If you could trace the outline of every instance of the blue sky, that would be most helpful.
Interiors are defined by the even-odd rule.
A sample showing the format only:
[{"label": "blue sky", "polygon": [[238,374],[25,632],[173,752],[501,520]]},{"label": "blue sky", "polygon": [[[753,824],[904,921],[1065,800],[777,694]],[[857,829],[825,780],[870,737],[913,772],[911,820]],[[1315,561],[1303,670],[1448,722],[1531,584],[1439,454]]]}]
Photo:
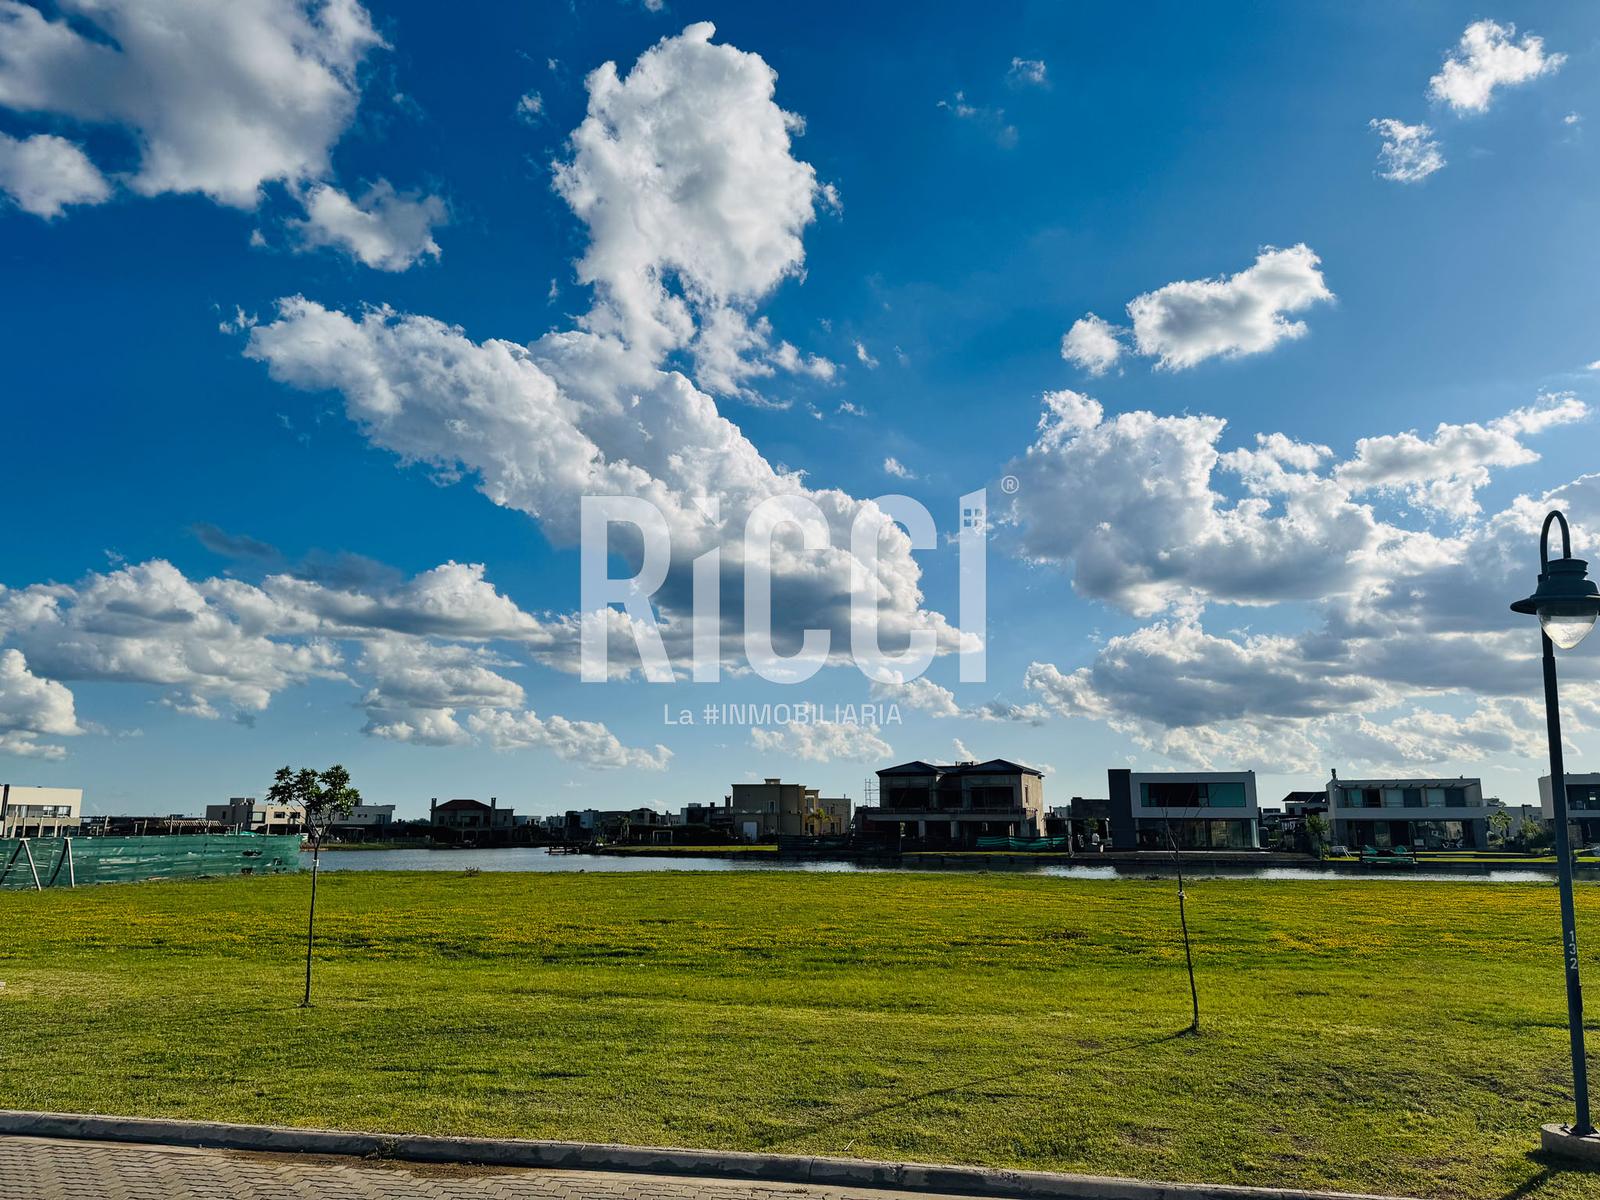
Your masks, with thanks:
[{"label": "blue sky", "polygon": [[[737,779],[775,774],[856,796],[870,771],[907,758],[1008,757],[1048,767],[1047,798],[1102,794],[1107,766],[1257,768],[1264,799],[1341,774],[1478,774],[1508,802],[1531,801],[1540,760],[1535,639],[1502,606],[1531,585],[1537,520],[1552,495],[1572,511],[1582,551],[1600,520],[1594,439],[1600,19],[1588,5],[1232,6],[998,5],[974,19],[957,7],[556,4],[483,9],[475,23],[440,5],[255,0],[208,19],[194,3],[27,6],[0,2],[0,212],[9,513],[0,537],[0,778],[85,787],[91,809],[171,812],[262,789],[279,763],[344,761],[368,795],[419,813],[430,796],[492,795],[526,810],[716,799]],[[781,479],[842,506],[904,490],[953,534],[960,494],[990,487],[988,681],[962,685],[947,653],[918,682],[874,687],[846,661],[793,688],[750,677],[732,654],[721,684],[580,683],[569,660],[580,587],[568,505],[672,449],[651,485],[740,505]],[[665,726],[662,707],[794,701],[895,703],[904,723],[879,730]],[[957,620],[952,547],[896,558],[898,618],[928,629]],[[1600,706],[1584,647],[1567,663],[1574,770],[1595,756]],[[1065,357],[1062,338],[1090,313],[1112,326],[1115,362]],[[797,632],[819,611],[798,570],[776,623]],[[155,11],[208,53],[186,55],[139,23]],[[711,366],[718,318],[734,327],[732,373]],[[598,448],[588,480],[565,446]]]}]

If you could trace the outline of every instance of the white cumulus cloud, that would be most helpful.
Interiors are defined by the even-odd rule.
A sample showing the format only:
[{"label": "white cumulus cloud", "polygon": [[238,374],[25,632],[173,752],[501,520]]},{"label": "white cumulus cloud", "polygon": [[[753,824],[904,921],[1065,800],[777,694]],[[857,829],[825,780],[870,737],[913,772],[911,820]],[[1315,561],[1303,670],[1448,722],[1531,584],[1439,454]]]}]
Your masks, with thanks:
[{"label": "white cumulus cloud", "polygon": [[1408,560],[1445,554],[1449,539],[1379,519],[1363,496],[1386,490],[1403,496],[1426,518],[1440,514],[1464,521],[1477,513],[1476,493],[1490,479],[1490,469],[1522,465],[1538,458],[1524,439],[1588,416],[1587,406],[1570,396],[1551,396],[1486,423],[1441,424],[1429,438],[1410,433],[1360,439],[1351,458],[1335,462],[1331,450],[1276,434],[1258,436],[1255,446],[1221,450],[1226,422],[1205,414],[1162,415],[1138,410],[1107,417],[1094,399],[1071,391],[1047,393],[1036,442],[1008,468],[1021,482],[1009,515],[1023,556],[1069,568],[1075,591],[1142,616],[1199,600],[1259,605],[1360,592]]},{"label": "white cumulus cloud", "polygon": [[1082,368],[1094,376],[1100,376],[1117,363],[1123,351],[1119,329],[1092,312],[1074,323],[1063,337],[1060,350],[1062,358]]},{"label": "white cumulus cloud", "polygon": [[41,737],[73,736],[84,732],[77,722],[74,698],[70,690],[60,683],[33,675],[23,653],[15,649],[0,650],[0,754],[55,759],[65,756],[65,748],[58,743],[39,741]]},{"label": "white cumulus cloud", "polygon": [[816,721],[791,724],[774,729],[756,728],[751,730],[751,743],[758,751],[788,756],[807,762],[827,763],[839,760],[865,762],[888,760],[893,754],[891,746],[880,736],[875,727],[861,724]]},{"label": "white cumulus cloud", "polygon": [[1501,25],[1492,20],[1480,20],[1468,25],[1457,46],[1446,58],[1439,73],[1430,78],[1429,97],[1448,104],[1459,113],[1480,113],[1488,110],[1495,88],[1518,85],[1558,70],[1565,60],[1565,54],[1546,54],[1542,37],[1525,34],[1518,42],[1514,25]]},{"label": "white cumulus cloud", "polygon": [[0,0],[0,104],[19,112],[59,114],[90,125],[111,124],[130,129],[140,149],[139,166],[128,183],[140,195],[197,191],[227,205],[254,207],[264,182],[314,179],[327,173],[330,149],[353,117],[359,94],[355,71],[368,52],[382,43],[363,7],[354,0],[236,0],[220,5],[200,0],[60,0],[60,20],[18,0]]},{"label": "white cumulus cloud", "polygon": [[1174,282],[1135,298],[1127,305],[1138,353],[1156,358],[1160,368],[1175,370],[1191,367],[1213,356],[1237,357],[1264,352],[1282,341],[1299,338],[1308,331],[1304,322],[1287,318],[1316,304],[1334,299],[1321,274],[1319,257],[1305,244],[1282,249],[1265,247],[1250,267],[1234,275],[1211,279]]},{"label": "white cumulus cloud", "polygon": [[[789,156],[791,119],[772,101],[773,73],[758,57],[712,43],[710,26],[695,26],[649,49],[624,79],[610,63],[590,75],[590,115],[574,137],[574,158],[560,169],[560,187],[594,235],[579,269],[598,295],[582,329],[551,333],[529,345],[473,339],[440,321],[381,308],[346,314],[299,296],[280,300],[277,319],[251,328],[246,354],[266,363],[273,378],[301,389],[340,391],[347,414],[374,443],[445,478],[470,478],[492,502],[529,514],[558,546],[576,544],[583,496],[614,495],[647,498],[664,515],[671,538],[671,562],[658,602],[669,623],[668,641],[688,628],[693,557],[719,547],[728,577],[742,570],[744,525],[754,507],[772,497],[792,495],[817,503],[828,526],[829,548],[807,552],[781,544],[774,562],[775,634],[785,655],[806,626],[829,630],[836,655],[849,650],[852,526],[859,515],[881,528],[881,552],[874,582],[884,650],[896,653],[914,630],[930,630],[944,653],[958,648],[961,638],[942,615],[923,609],[919,570],[906,535],[871,504],[834,489],[809,489],[801,476],[771,464],[707,394],[661,360],[677,349],[700,346],[707,324],[729,321],[767,347],[766,324],[749,308],[802,263],[798,231],[810,219],[815,175]],[[823,366],[784,343],[768,356],[819,375]],[[722,606],[725,631],[743,633],[740,592]],[[742,642],[728,638],[729,661],[742,663]],[[638,567],[637,542],[618,551]],[[665,177],[645,165],[665,154]]]},{"label": "white cumulus cloud", "polygon": [[56,217],[69,205],[92,205],[102,203],[111,196],[111,186],[78,145],[58,136],[41,134],[19,140],[0,133],[0,191],[7,195],[24,211],[48,219]]},{"label": "white cumulus cloud", "polygon": [[688,348],[701,386],[722,394],[737,393],[748,378],[770,372],[767,328],[750,320],[754,303],[804,266],[802,233],[825,198],[812,166],[792,156],[791,138],[803,123],[774,103],[776,73],[758,55],[713,42],[715,26],[702,21],[646,51],[624,77],[611,61],[590,72],[588,114],[571,136],[572,158],[555,164],[555,187],[589,229],[591,243],[576,265],[579,281],[595,286],[597,299],[584,324],[593,332],[617,337],[653,362],[672,349]]},{"label": "white cumulus cloud", "polygon": [[666,770],[673,752],[660,743],[651,749],[625,747],[603,723],[571,720],[560,716],[541,717],[531,710],[519,712],[483,710],[467,717],[468,728],[497,750],[510,751],[531,748],[547,749],[563,759],[578,762],[593,769],[619,769]]},{"label": "white cumulus cloud", "polygon": [[343,250],[371,269],[402,272],[424,258],[439,258],[441,251],[431,232],[447,220],[447,208],[439,196],[397,192],[386,180],[378,180],[357,201],[332,185],[318,184],[308,189],[304,197],[305,219],[288,223],[305,247],[333,247]]},{"label": "white cumulus cloud", "polygon": [[1383,138],[1379,156],[1382,166],[1381,177],[1396,182],[1418,182],[1445,166],[1446,162],[1431,128],[1425,124],[1408,125],[1394,118],[1372,120],[1369,125]]},{"label": "white cumulus cloud", "polygon": [[[1095,400],[1069,392],[1048,394],[1036,444],[1010,467],[1021,483],[1007,518],[1023,555],[1066,570],[1075,592],[1154,621],[1101,643],[1079,666],[1034,662],[1024,682],[1038,704],[1064,717],[1101,721],[1147,750],[1186,764],[1300,772],[1360,763],[1376,769],[1420,769],[1539,753],[1542,724],[1527,691],[1536,674],[1537,630],[1506,613],[1506,602],[1531,588],[1539,523],[1551,506],[1569,512],[1580,548],[1600,532],[1600,475],[1585,476],[1549,494],[1518,497],[1496,513],[1482,514],[1478,496],[1497,473],[1538,460],[1529,440],[1588,418],[1588,407],[1569,395],[1552,395],[1488,421],[1440,424],[1430,435],[1407,432],[1359,439],[1349,457],[1276,433],[1257,434],[1252,444],[1224,450],[1225,422],[1202,414],[1105,413]],[[1600,669],[1574,658],[1568,669],[1573,733],[1600,729]],[[1277,609],[1271,634],[1206,621],[1214,603]],[[954,716],[952,700],[924,690],[922,708]],[[1377,512],[1374,498],[1404,501]]]},{"label": "white cumulus cloud", "polygon": [[[304,220],[289,222],[303,246],[331,246],[376,269],[395,271],[440,253],[429,232],[445,218],[439,198],[398,194],[382,180],[356,202],[332,184],[331,150],[353,121],[361,93],[359,71],[371,52],[385,46],[359,0],[62,0],[47,12],[20,0],[0,0],[0,106],[28,116],[122,130],[138,150],[137,167],[121,179],[140,196],[196,192],[232,208],[255,209],[270,184],[280,184],[307,209]],[[112,185],[79,146],[43,133],[17,143],[0,135],[0,186],[29,211],[53,217],[67,204],[100,203],[109,197]]]}]

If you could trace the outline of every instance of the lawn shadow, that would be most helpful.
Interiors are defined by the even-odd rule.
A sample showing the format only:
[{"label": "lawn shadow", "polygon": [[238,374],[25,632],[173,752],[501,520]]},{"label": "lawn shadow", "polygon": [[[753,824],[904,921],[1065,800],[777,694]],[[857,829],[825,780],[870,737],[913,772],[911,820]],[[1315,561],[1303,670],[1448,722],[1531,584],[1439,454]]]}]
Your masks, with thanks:
[{"label": "lawn shadow", "polygon": [[1497,1200],[1521,1200],[1537,1193],[1546,1185],[1562,1178],[1592,1176],[1600,1186],[1600,1168],[1578,1163],[1552,1155],[1542,1149],[1526,1153],[1525,1157],[1530,1163],[1540,1168],[1538,1173],[1501,1196]]},{"label": "lawn shadow", "polygon": [[1138,1039],[1073,1056],[968,1079],[952,1084],[915,1093],[851,1112],[836,1114],[800,1129],[786,1131],[781,1135],[759,1141],[761,1149],[775,1149],[815,1134],[837,1129],[891,1111],[908,1107],[924,1101],[992,1083],[1017,1080],[1023,1077],[1122,1054],[1192,1037],[1195,1032],[1187,1027],[1176,1032]]}]

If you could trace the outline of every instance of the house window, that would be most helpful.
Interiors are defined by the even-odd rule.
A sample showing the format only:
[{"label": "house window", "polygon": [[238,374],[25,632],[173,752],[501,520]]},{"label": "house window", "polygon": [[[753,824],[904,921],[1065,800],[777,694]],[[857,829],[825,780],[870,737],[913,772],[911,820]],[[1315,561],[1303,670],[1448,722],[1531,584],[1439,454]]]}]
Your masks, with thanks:
[{"label": "house window", "polygon": [[1242,782],[1200,782],[1156,781],[1141,783],[1141,806],[1146,807],[1163,808],[1246,807],[1246,791]]},{"label": "house window", "polygon": [[1581,785],[1569,785],[1567,790],[1569,811],[1600,811],[1600,787]]},{"label": "house window", "polygon": [[1246,807],[1245,787],[1242,782],[1213,782],[1205,785],[1210,807]]}]

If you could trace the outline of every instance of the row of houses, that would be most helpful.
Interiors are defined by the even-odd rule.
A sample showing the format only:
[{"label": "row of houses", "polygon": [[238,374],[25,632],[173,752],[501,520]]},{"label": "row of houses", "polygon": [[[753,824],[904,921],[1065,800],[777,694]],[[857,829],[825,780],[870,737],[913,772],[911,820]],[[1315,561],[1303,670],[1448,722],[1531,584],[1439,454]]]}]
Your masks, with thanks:
[{"label": "row of houses", "polygon": [[[1049,809],[1045,804],[1042,772],[1005,759],[940,765],[916,761],[877,771],[876,804],[860,808],[855,821],[861,832],[951,848],[973,848],[984,837],[1041,838],[1054,835],[1102,842],[1117,850],[1162,849],[1174,843],[1182,849],[1243,850],[1261,848],[1264,815],[1269,828],[1318,814],[1328,822],[1331,843],[1352,846],[1487,849],[1491,817],[1505,811],[1512,827],[1553,820],[1554,797],[1549,776],[1539,779],[1540,805],[1508,809],[1499,799],[1485,797],[1478,777],[1340,779],[1335,770],[1322,791],[1289,793],[1280,808],[1261,809],[1254,772],[1138,772],[1120,767],[1108,770],[1105,798],[1073,797],[1069,805]],[[1600,844],[1600,772],[1566,776],[1569,821],[1577,844]]]},{"label": "row of houses", "polygon": [[[915,842],[930,847],[975,848],[983,838],[1067,837],[1085,845],[1094,839],[1114,850],[1159,849],[1250,850],[1297,830],[1314,814],[1327,820],[1330,843],[1351,846],[1487,849],[1491,820],[1510,834],[1552,822],[1554,799],[1549,776],[1538,780],[1540,804],[1509,807],[1483,793],[1481,780],[1473,777],[1340,779],[1335,771],[1322,790],[1290,792],[1278,807],[1260,807],[1255,772],[1139,772],[1124,768],[1108,769],[1106,797],[1073,797],[1065,806],[1046,806],[1043,772],[1008,759],[940,765],[918,760],[882,769],[860,809],[847,797],[824,797],[818,789],[774,777],[732,784],[720,803],[688,804],[674,815],[651,808],[573,810],[545,817],[521,816],[492,796],[487,804],[469,797],[430,802],[427,822],[396,822],[394,804],[360,804],[334,824],[330,835],[341,841],[380,839],[400,831],[440,843],[477,846],[541,842],[753,843],[788,838],[839,838],[855,832],[871,839]],[[82,817],[82,790],[0,784],[0,837],[209,832],[300,833],[304,825],[300,810],[240,796],[206,808],[205,817]],[[1577,845],[1600,845],[1600,772],[1566,776],[1570,830]]]},{"label": "row of houses", "polygon": [[580,809],[540,819],[540,830],[552,840],[573,843],[597,842],[705,845],[770,842],[783,837],[845,837],[852,829],[853,803],[848,797],[823,797],[819,789],[769,776],[760,781],[733,783],[720,803],[690,803],[674,814],[647,807],[620,810]]},{"label": "row of houses", "polygon": [[[262,803],[251,797],[234,797],[223,803],[207,806],[204,816],[182,815],[83,815],[83,789],[34,786],[0,783],[0,838],[75,836],[133,836],[243,832],[269,834],[293,834],[303,831],[303,814],[297,807]],[[344,835],[387,828],[394,820],[395,805],[360,804],[336,823],[333,829]]]}]

